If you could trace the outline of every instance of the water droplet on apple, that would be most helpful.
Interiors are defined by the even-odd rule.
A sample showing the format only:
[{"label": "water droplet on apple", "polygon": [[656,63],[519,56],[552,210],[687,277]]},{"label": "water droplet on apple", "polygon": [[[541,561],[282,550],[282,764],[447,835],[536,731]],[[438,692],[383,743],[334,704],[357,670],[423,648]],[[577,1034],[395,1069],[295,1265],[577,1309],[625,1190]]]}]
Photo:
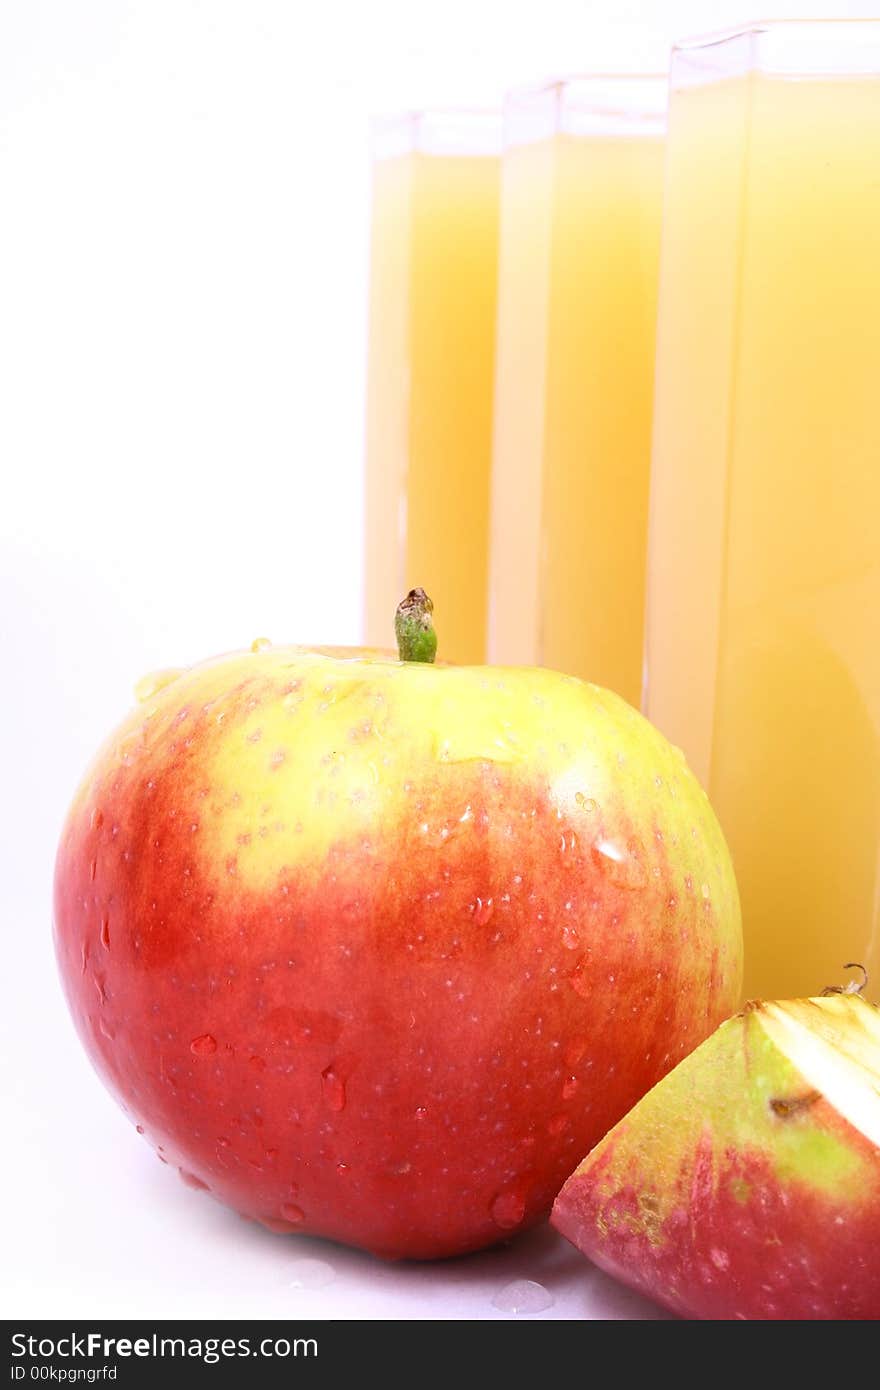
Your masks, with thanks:
[{"label": "water droplet on apple", "polygon": [[90,863],[90,881],[95,882],[97,867],[97,861],[94,857]]},{"label": "water droplet on apple", "polygon": [[576,1094],[579,1087],[579,1082],[577,1077],[571,1075],[564,1081],[562,1089],[562,1096],[564,1100],[569,1100]]},{"label": "water droplet on apple", "polygon": [[503,1229],[513,1229],[521,1223],[525,1215],[527,1191],[521,1183],[501,1190],[493,1199],[490,1206],[490,1214],[496,1225]]},{"label": "water droplet on apple", "polygon": [[436,744],[436,755],[439,761],[448,763],[481,762],[491,765],[512,763],[524,757],[525,752],[512,728],[504,727],[493,734],[489,731],[477,729],[460,731],[454,740],[448,738]]},{"label": "water droplet on apple", "polygon": [[590,814],[595,813],[598,808],[597,803],[593,798],[587,796],[582,792],[578,791],[575,796],[575,802],[581,809]]},{"label": "water droplet on apple", "polygon": [[252,653],[258,653],[272,647],[271,639],[264,637],[257,637],[251,644],[250,649]]},{"label": "water droplet on apple", "polygon": [[567,925],[563,928],[562,937],[563,945],[568,949],[575,950],[580,946],[580,939],[576,929],[572,926]]},{"label": "water droplet on apple", "polygon": [[290,1268],[291,1272],[290,1287],[305,1290],[316,1290],[325,1287],[334,1281],[336,1275],[333,1266],[327,1262],[319,1259],[303,1258],[293,1262]]},{"label": "water droplet on apple", "polygon": [[586,1053],[589,1045],[587,1039],[582,1036],[573,1036],[566,1044],[563,1055],[566,1065],[570,1067],[575,1067],[582,1059]]},{"label": "water droplet on apple", "polygon": [[519,1279],[511,1282],[503,1287],[492,1300],[493,1306],[504,1312],[508,1312],[517,1315],[532,1315],[545,1311],[554,1305],[555,1300],[546,1288],[538,1282],[526,1279]]},{"label": "water droplet on apple", "polygon": [[109,950],[110,944],[109,917],[105,914],[101,918],[100,940],[103,947]]},{"label": "water droplet on apple", "polygon": [[703,899],[708,900],[710,896],[710,889],[708,883],[702,883],[701,886],[701,892]]},{"label": "water droplet on apple", "polygon": [[586,1000],[590,1000],[593,992],[593,977],[587,967],[587,962],[583,961],[574,971],[569,978],[569,982],[576,993]]},{"label": "water droplet on apple", "polygon": [[262,1217],[254,1218],[260,1225],[274,1234],[290,1235],[291,1231],[291,1223],[278,1218]]},{"label": "water droplet on apple", "polygon": [[152,698],[158,693],[179,678],[183,673],[184,668],[165,668],[148,674],[141,678],[134,687],[134,695],[137,702],[142,703]]},{"label": "water droplet on apple", "polygon": [[336,1165],[336,1172],[338,1177],[346,1177],[350,1172],[350,1165],[343,1162],[341,1162]]},{"label": "water droplet on apple", "polygon": [[416,1119],[422,1121],[428,1117],[428,1109],[424,1106],[416,1107],[415,1114]]},{"label": "water droplet on apple", "polygon": [[419,825],[419,832],[425,845],[434,848],[449,848],[463,834],[463,825],[458,817],[431,821],[422,821]]},{"label": "water droplet on apple", "polygon": [[136,1127],[136,1132],[140,1135],[144,1135],[145,1131],[142,1125],[138,1124]]},{"label": "water droplet on apple", "polygon": [[305,1214],[302,1208],[296,1204],[291,1202],[286,1202],[281,1205],[280,1212],[283,1219],[293,1225],[299,1225],[305,1220]]},{"label": "water droplet on apple", "polygon": [[474,916],[474,920],[478,926],[485,926],[491,919],[494,912],[494,906],[492,898],[483,899],[478,896],[473,906]]},{"label": "water droplet on apple", "polygon": [[215,1038],[209,1034],[205,1034],[197,1037],[192,1040],[190,1046],[191,1053],[195,1056],[202,1058],[212,1056],[217,1050],[217,1043]]},{"label": "water droplet on apple", "polygon": [[625,846],[609,838],[604,838],[595,842],[592,848],[593,861],[614,886],[634,891],[647,885],[648,875],[644,862],[642,846],[637,840],[632,840]]},{"label": "water droplet on apple", "polygon": [[98,830],[102,827],[104,818],[102,812],[98,807],[94,807],[91,812],[90,819],[90,828],[93,830]]},{"label": "water droplet on apple", "polygon": [[325,1105],[333,1112],[340,1112],[345,1108],[346,1102],[345,1080],[334,1070],[334,1064],[330,1064],[322,1074],[322,1093]]},{"label": "water droplet on apple", "polygon": [[206,1191],[210,1190],[208,1184],[192,1173],[179,1167],[178,1172],[181,1179],[185,1185],[196,1190],[202,1190]]}]

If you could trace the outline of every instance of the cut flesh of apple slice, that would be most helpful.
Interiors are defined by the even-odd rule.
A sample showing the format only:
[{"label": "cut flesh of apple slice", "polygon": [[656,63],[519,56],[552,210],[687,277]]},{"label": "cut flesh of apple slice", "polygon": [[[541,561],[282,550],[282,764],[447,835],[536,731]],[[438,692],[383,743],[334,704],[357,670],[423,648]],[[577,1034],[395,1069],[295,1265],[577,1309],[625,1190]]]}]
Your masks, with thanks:
[{"label": "cut flesh of apple slice", "polygon": [[797,1066],[808,1083],[819,1093],[853,1126],[880,1148],[880,1010],[858,996],[841,994],[815,998],[762,1004],[758,1006],[767,1035]]}]

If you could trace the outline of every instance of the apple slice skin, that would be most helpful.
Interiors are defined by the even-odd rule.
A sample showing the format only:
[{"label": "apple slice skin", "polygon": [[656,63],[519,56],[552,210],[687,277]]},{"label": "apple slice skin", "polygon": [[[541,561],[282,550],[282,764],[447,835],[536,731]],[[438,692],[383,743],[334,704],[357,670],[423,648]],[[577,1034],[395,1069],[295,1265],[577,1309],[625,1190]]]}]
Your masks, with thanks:
[{"label": "apple slice skin", "polygon": [[572,1165],[640,1096],[735,1007],[741,984],[741,930],[735,878],[716,818],[680,755],[639,715],[610,693],[553,672],[410,665],[365,652],[273,647],[232,654],[142,684],[140,704],[100,751],[72,806],[59,844],[55,884],[55,939],[61,975],[76,1027],[97,1070],[148,1143],[192,1185],[277,1231],[320,1234],[388,1256],[441,1257],[485,1246],[544,1218]]},{"label": "apple slice skin", "polygon": [[820,1094],[763,1031],[759,1006],[729,1021],[649,1092],[586,1158],[559,1193],[551,1219],[558,1230],[599,1267],[680,1315],[709,1319],[880,1319],[880,1151]]}]

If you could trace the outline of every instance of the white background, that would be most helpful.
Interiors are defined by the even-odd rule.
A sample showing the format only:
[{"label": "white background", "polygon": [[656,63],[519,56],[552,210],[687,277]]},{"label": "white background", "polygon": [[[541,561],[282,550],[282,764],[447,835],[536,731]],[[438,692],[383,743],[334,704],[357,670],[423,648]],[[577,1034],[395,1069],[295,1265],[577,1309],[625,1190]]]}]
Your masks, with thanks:
[{"label": "white background", "polygon": [[[740,5],[702,0],[665,3],[631,0],[453,0],[302,4],[299,0],[0,0],[0,572],[2,744],[0,919],[4,936],[0,999],[4,1316],[501,1316],[491,1298],[511,1277],[542,1279],[557,1301],[544,1317],[644,1317],[656,1311],[611,1283],[545,1230],[499,1251],[437,1267],[393,1267],[315,1243],[269,1236],[182,1186],[137,1137],[90,1073],[64,1012],[50,948],[49,901],[53,849],[68,798],[93,749],[124,711],[138,675],[267,636],[277,640],[355,641],[359,638],[370,113],[441,102],[495,103],[507,86],[576,71],[664,66],[671,39],[755,17]],[[308,1251],[331,1262],[337,1277],[319,1292],[291,1289],[291,1262]],[[871,5],[776,1],[774,14],[870,15]]]}]

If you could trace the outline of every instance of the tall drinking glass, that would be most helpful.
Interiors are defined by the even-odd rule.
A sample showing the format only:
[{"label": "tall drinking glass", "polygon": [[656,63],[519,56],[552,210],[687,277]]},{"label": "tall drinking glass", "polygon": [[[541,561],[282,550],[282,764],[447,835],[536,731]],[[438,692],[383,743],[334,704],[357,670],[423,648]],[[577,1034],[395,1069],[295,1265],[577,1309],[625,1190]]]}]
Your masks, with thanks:
[{"label": "tall drinking glass", "polygon": [[673,59],[659,314],[646,657],[646,710],[685,752],[710,794],[730,842],[741,888],[746,945],[746,990],[751,997],[807,994],[840,980],[844,963],[856,961],[868,968],[875,996],[880,988],[878,889],[880,882],[880,144],[880,22],[780,22],[678,47]]},{"label": "tall drinking glass", "polygon": [[401,117],[376,127],[374,154],[366,482],[366,640],[373,645],[392,644],[394,608],[409,588],[422,585],[434,600],[442,656],[454,661],[479,662],[485,660],[488,522],[496,309],[501,113],[477,111],[435,111]]},{"label": "tall drinking glass", "polygon": [[577,77],[511,96],[506,105],[502,181],[498,335],[490,561],[490,656],[494,661],[550,665],[610,686],[636,705],[640,700],[654,348],[667,84],[666,76]]}]

